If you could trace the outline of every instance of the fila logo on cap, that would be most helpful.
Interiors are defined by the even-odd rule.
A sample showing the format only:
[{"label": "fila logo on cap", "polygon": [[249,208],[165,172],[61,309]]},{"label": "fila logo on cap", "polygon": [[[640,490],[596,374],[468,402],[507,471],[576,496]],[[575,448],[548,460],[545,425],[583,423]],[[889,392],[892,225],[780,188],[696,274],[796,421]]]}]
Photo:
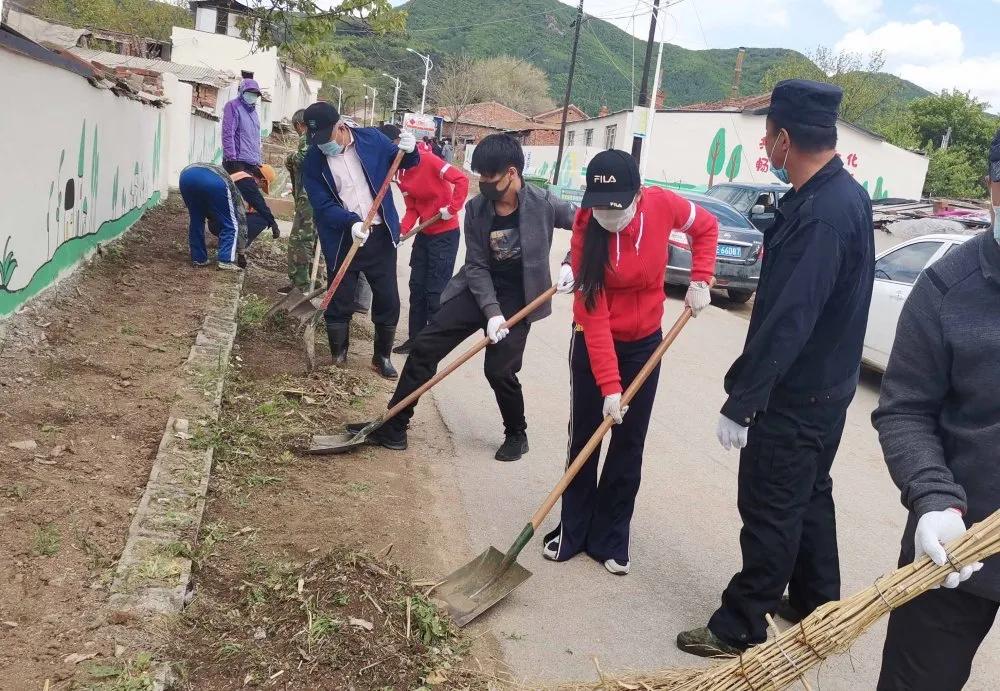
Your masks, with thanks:
[{"label": "fila logo on cap", "polygon": [[614,175],[606,175],[598,174],[594,175],[593,182],[596,183],[601,183],[606,184],[615,183],[618,181]]}]

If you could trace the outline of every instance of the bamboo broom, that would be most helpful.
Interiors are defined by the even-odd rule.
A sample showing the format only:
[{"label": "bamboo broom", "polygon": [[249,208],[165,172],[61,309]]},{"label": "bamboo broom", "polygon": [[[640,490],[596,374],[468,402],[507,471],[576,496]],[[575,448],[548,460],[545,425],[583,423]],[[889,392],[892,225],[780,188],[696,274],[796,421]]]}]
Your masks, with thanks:
[{"label": "bamboo broom", "polygon": [[600,682],[570,684],[557,687],[564,690],[605,689],[645,689],[653,691],[754,691],[782,689],[804,678],[805,673],[830,656],[846,652],[856,640],[887,613],[939,585],[953,571],[1000,553],[1000,509],[945,546],[951,563],[939,567],[926,557],[877,579],[873,585],[847,599],[824,604],[799,623],[764,643],[751,648],[740,656],[708,668],[673,668],[657,673],[614,678],[602,673]]}]

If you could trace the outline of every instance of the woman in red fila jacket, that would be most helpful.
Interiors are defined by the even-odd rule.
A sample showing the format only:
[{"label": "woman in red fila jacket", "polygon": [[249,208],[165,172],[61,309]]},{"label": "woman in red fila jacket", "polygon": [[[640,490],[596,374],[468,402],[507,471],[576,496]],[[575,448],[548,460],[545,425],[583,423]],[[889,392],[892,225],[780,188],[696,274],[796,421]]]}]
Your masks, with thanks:
[{"label": "woman in red fila jacket", "polygon": [[[453,274],[460,238],[458,212],[465,205],[469,184],[467,177],[459,170],[428,151],[422,152],[420,164],[412,168],[399,171],[399,187],[404,196],[406,211],[401,223],[402,233],[409,233],[416,225],[440,213],[442,219],[423,230],[415,239],[410,259],[408,339],[393,350],[394,354],[406,354],[410,352],[412,340],[427,324],[440,305],[441,293]],[[385,125],[380,129],[392,140],[398,138],[400,130],[396,125]]]},{"label": "woman in red fila jacket", "polygon": [[584,551],[616,575],[628,574],[630,566],[629,543],[630,523],[640,482],[643,449],[657,386],[658,366],[626,408],[621,405],[622,394],[660,342],[669,236],[673,229],[688,234],[692,249],[691,283],[684,301],[696,315],[711,302],[709,286],[714,272],[718,225],[715,216],[672,192],[658,187],[641,187],[640,172],[633,157],[622,151],[610,150],[594,156],[587,169],[588,186],[574,224],[571,246],[571,264],[575,276],[574,331],[570,350],[571,400],[569,459],[573,459],[608,414],[615,420],[603,470],[598,482],[599,448],[588,460],[562,497],[561,524],[544,538],[544,557],[563,562]]}]

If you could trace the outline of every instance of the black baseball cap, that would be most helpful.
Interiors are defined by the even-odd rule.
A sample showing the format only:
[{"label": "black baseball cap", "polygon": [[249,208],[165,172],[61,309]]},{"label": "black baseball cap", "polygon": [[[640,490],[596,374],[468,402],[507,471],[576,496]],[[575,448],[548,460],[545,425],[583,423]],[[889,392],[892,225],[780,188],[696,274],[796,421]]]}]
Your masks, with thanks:
[{"label": "black baseball cap", "polygon": [[320,101],[310,105],[305,109],[304,120],[307,130],[310,144],[317,145],[330,141],[332,133],[340,119],[340,115],[336,108],[327,102]]},{"label": "black baseball cap", "polygon": [[629,153],[619,150],[606,150],[595,155],[587,166],[586,179],[586,189],[581,202],[581,208],[605,207],[624,209],[630,205],[641,186],[641,178],[639,168],[635,160]]}]

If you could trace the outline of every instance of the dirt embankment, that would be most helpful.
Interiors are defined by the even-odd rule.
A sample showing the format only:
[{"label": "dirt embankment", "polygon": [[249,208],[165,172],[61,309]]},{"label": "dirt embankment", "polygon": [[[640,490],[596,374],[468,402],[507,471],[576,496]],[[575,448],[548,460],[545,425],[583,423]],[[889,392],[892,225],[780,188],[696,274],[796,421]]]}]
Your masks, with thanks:
[{"label": "dirt embankment", "polygon": [[[0,327],[0,518],[0,689],[41,689],[47,679],[55,690],[69,687],[71,678],[90,662],[104,658],[125,663],[135,654],[125,619],[108,619],[105,609],[114,564],[123,547],[133,511],[145,485],[184,361],[204,314],[205,302],[219,273],[212,268],[192,269],[187,251],[187,218],[178,196],[148,213],[120,242],[111,243],[73,277]],[[73,662],[79,657],[90,657],[86,664]]]},{"label": "dirt embankment", "polygon": [[392,388],[366,367],[371,355],[370,322],[359,316],[352,337],[349,368],[332,368],[325,342],[316,345],[320,371],[305,376],[303,348],[290,325],[282,321],[263,323],[263,312],[285,280],[284,255],[279,242],[254,247],[239,318],[240,328],[220,422],[207,435],[216,452],[201,542],[196,551],[196,595],[175,630],[175,644],[170,656],[178,661],[185,689],[279,688],[284,689],[352,689],[485,688],[494,668],[495,645],[490,639],[463,639],[424,595],[436,579],[466,557],[456,531],[441,520],[440,503],[446,499],[434,485],[425,457],[452,452],[448,436],[432,405],[422,406],[419,423],[437,429],[435,449],[417,446],[402,454],[366,447],[344,456],[309,456],[300,452],[313,433],[333,433],[347,421],[362,420],[382,409]]}]

